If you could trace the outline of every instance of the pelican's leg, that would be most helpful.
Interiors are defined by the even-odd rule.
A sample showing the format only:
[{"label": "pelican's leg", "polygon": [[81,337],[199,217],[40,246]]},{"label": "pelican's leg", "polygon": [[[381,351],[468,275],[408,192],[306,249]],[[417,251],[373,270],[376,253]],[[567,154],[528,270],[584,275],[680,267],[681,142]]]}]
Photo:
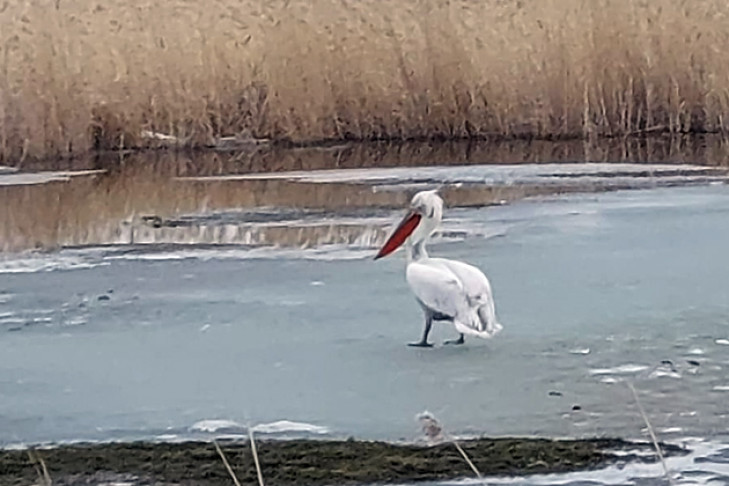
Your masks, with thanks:
[{"label": "pelican's leg", "polygon": [[425,315],[426,319],[424,330],[422,338],[419,342],[413,343],[408,343],[409,346],[418,347],[432,347],[432,344],[428,343],[427,339],[432,326],[433,317],[430,312],[426,311]]},{"label": "pelican's leg", "polygon": [[458,339],[454,340],[448,340],[443,343],[446,345],[461,345],[465,343],[464,333],[461,333]]}]

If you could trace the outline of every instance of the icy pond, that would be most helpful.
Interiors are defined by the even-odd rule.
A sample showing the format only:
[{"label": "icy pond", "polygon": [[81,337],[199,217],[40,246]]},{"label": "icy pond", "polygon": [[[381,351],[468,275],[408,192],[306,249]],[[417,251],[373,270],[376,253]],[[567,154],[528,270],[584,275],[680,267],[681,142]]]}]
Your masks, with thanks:
[{"label": "icy pond", "polygon": [[[660,187],[599,193],[541,196],[498,206],[447,209],[442,233],[430,246],[432,254],[468,261],[483,268],[492,281],[503,332],[490,342],[471,339],[462,347],[440,346],[454,331],[443,323],[435,329],[436,348],[421,350],[404,346],[420,334],[422,316],[405,282],[403,254],[372,262],[377,237],[303,249],[204,244],[98,245],[7,255],[0,262],[0,445],[90,440],[181,439],[244,434],[247,425],[267,437],[349,437],[411,441],[419,436],[415,415],[427,408],[455,435],[534,435],[556,437],[615,436],[644,439],[647,430],[625,381],[633,383],[660,439],[695,445],[701,456],[674,459],[671,466],[685,472],[685,481],[727,481],[729,422],[729,186],[715,182],[683,187]],[[647,479],[661,474],[657,466],[637,466],[631,471],[605,471],[572,476],[502,480],[522,484],[629,484],[630,474]],[[375,209],[362,213],[326,213],[329,225],[340,221],[364,232],[398,220],[401,210]]]}]

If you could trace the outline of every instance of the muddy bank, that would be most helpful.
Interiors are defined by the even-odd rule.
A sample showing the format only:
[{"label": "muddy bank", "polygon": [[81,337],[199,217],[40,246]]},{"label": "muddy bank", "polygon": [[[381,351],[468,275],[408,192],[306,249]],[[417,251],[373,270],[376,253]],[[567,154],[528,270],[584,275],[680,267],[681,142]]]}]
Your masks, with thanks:
[{"label": "muddy bank", "polygon": [[[298,484],[319,485],[430,481],[470,477],[475,475],[452,444],[446,443],[434,446],[416,445],[398,445],[384,442],[292,440],[288,441],[266,441],[257,443],[263,475],[268,483],[280,485]],[[48,474],[56,485],[94,484],[98,482],[123,480],[130,484],[150,484],[227,485],[233,483],[213,444],[204,442],[152,443],[139,442],[93,445],[76,445],[35,451],[47,468]],[[518,438],[464,440],[461,445],[483,475],[522,475],[592,469],[618,462],[655,461],[652,446],[646,443],[633,443],[617,439],[559,440]],[[0,451],[0,485],[24,485],[37,480],[40,469],[27,451]],[[242,485],[257,483],[253,457],[248,443],[232,442],[223,444],[222,449]],[[676,446],[663,445],[664,453],[672,455],[688,452]]]}]

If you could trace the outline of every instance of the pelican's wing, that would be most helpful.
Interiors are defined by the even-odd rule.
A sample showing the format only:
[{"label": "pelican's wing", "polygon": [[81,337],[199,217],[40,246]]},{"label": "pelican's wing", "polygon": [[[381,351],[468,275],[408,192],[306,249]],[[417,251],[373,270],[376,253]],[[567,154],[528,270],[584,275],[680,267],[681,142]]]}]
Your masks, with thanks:
[{"label": "pelican's wing", "polygon": [[433,265],[428,263],[412,262],[407,266],[406,275],[408,283],[419,301],[425,306],[431,310],[455,319],[459,316],[468,312],[468,303],[461,283],[455,275],[445,267],[441,265]]},{"label": "pelican's wing", "polygon": [[[490,337],[503,329],[496,316],[495,307],[491,286],[489,281],[482,271],[476,267],[460,261],[439,258],[435,258],[430,260],[446,268],[460,281],[470,307],[475,309],[479,320],[472,322],[478,335],[482,337]],[[481,336],[481,332],[488,335]]]}]

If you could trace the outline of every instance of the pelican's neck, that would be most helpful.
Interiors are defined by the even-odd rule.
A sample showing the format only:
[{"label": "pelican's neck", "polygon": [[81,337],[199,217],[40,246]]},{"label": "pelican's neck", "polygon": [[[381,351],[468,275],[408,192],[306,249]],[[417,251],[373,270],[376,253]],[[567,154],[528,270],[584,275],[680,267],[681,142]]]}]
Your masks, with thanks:
[{"label": "pelican's neck", "polygon": [[426,244],[430,236],[437,228],[440,222],[440,213],[423,218],[418,226],[407,240],[406,245],[407,259],[408,263],[429,258],[426,249]]},{"label": "pelican's neck", "polygon": [[408,240],[406,248],[407,260],[408,263],[428,258],[428,254],[426,250],[426,240],[424,239],[413,242]]}]

